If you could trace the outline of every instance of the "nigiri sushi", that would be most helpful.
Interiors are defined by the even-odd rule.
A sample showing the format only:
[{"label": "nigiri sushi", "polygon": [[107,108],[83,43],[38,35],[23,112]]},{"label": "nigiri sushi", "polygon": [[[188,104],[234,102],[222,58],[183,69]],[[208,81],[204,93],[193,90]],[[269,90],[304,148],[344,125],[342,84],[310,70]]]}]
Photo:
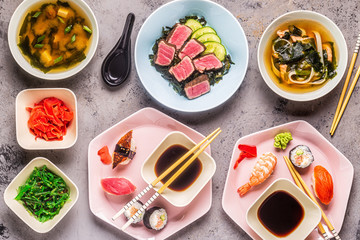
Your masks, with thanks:
[{"label": "nigiri sushi", "polygon": [[130,180],[127,179],[122,177],[114,177],[110,178],[105,178],[101,179],[101,185],[104,191],[109,194],[118,196],[123,195],[127,195],[132,193],[136,190],[136,186],[131,183]]},{"label": "nigiri sushi", "polygon": [[329,172],[323,167],[319,165],[314,168],[313,177],[312,175],[313,184],[312,182],[313,189],[317,198],[324,204],[328,205],[331,201],[333,197],[333,183],[332,178]]},{"label": "nigiri sushi", "polygon": [[237,192],[239,193],[240,197],[241,197],[248,192],[251,188],[252,187],[262,183],[263,182],[270,176],[276,166],[277,160],[276,156],[272,153],[270,152],[266,152],[268,153],[264,153],[256,163],[252,171],[251,176],[249,182],[242,186],[238,188]]},{"label": "nigiri sushi", "polygon": [[117,142],[113,155],[113,163],[112,167],[113,169],[119,165],[119,164],[124,165],[128,164],[134,157],[136,153],[136,148],[135,143],[132,137],[132,130],[128,132]]}]

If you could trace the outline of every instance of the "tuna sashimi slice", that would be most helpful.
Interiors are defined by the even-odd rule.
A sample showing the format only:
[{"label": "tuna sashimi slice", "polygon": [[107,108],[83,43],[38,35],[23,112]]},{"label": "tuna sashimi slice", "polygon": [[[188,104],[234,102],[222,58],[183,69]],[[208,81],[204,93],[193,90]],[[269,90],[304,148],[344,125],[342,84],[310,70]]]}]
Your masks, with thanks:
[{"label": "tuna sashimi slice", "polygon": [[192,29],[189,27],[185,25],[177,23],[169,34],[166,40],[169,43],[175,45],[177,50],[178,50],[182,47],[185,42],[190,36],[192,33]]},{"label": "tuna sashimi slice", "polygon": [[181,49],[178,55],[180,59],[182,59],[186,56],[188,56],[192,59],[204,51],[205,51],[206,47],[200,42],[194,38],[192,39],[190,39]]},{"label": "tuna sashimi slice", "polygon": [[168,43],[163,40],[161,40],[158,45],[158,50],[156,55],[155,56],[155,64],[162,66],[166,66],[170,65],[175,55],[176,49],[175,45],[171,44]]},{"label": "tuna sashimi slice", "polygon": [[181,62],[174,66],[169,69],[169,73],[173,75],[176,79],[179,83],[180,82],[188,78],[195,70],[194,66],[191,59],[187,56],[185,56],[182,60]]},{"label": "tuna sashimi slice", "polygon": [[105,178],[101,179],[101,185],[104,191],[109,194],[114,195],[120,196],[121,195],[127,195],[132,193],[136,190],[136,186],[131,183],[128,179],[121,177],[116,177],[112,178]]},{"label": "tuna sashimi slice", "polygon": [[206,74],[202,74],[204,75],[201,75],[190,82],[186,84],[184,88],[186,96],[189,98],[187,99],[193,99],[198,97],[210,91],[210,85],[208,76]]},{"label": "tuna sashimi slice", "polygon": [[193,60],[193,63],[197,71],[201,72],[202,73],[205,71],[210,70],[214,70],[222,68],[223,64],[215,55],[216,54],[211,53],[201,57],[197,58]]}]

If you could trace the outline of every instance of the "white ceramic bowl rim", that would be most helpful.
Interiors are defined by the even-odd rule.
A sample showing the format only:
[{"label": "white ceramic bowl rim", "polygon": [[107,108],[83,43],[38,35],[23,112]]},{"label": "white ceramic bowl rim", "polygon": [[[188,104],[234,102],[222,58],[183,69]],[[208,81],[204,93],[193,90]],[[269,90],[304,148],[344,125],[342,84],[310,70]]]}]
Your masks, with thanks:
[{"label": "white ceramic bowl rim", "polygon": [[[146,72],[142,73],[139,69],[140,61],[138,58],[138,52],[143,51],[143,49],[139,49],[139,38],[148,30],[143,28],[143,26],[146,26],[153,16],[163,9],[177,3],[182,2],[192,2],[189,0],[177,0],[166,3],[158,8],[146,19],[141,28],[138,34],[135,45],[135,51],[134,56],[136,68],[139,77],[142,84],[148,93],[157,101],[167,107],[179,111],[193,113],[207,111],[217,107],[223,104],[233,96],[238,89],[242,83],[245,77],[247,71],[249,59],[249,55],[248,42],[245,33],[238,20],[234,16],[231,12],[221,5],[215,2],[208,0],[196,0],[196,2],[202,2],[216,7],[221,9],[228,14],[231,19],[236,23],[239,28],[240,33],[242,34],[245,40],[243,43],[245,46],[242,53],[245,57],[244,63],[242,65],[245,70],[240,74],[233,77],[237,79],[236,87],[235,84],[229,93],[223,94],[226,96],[221,98],[220,100],[215,102],[210,100],[205,106],[199,106],[194,104],[190,107],[182,105],[178,105],[165,100],[159,95],[152,91],[150,84],[146,84],[146,81],[142,80],[146,78]],[[192,100],[186,100],[189,101],[197,101],[197,98]],[[212,89],[209,94],[216,90]],[[159,78],[162,78],[159,72]],[[223,80],[226,80],[227,74]],[[215,85],[215,88],[220,87]],[[205,95],[199,98],[204,98]],[[221,83],[225,85],[225,82]],[[231,73],[231,68],[229,73]]]},{"label": "white ceramic bowl rim", "polygon": [[[17,63],[24,71],[33,76],[46,80],[59,80],[68,78],[76,74],[86,67],[93,57],[96,51],[97,45],[98,45],[99,35],[98,23],[94,14],[90,7],[82,0],[65,0],[76,5],[86,14],[88,18],[91,23],[93,31],[91,43],[87,51],[86,58],[81,62],[75,66],[63,71],[51,73],[53,72],[44,73],[40,70],[32,66],[29,62],[23,55],[20,49],[17,45],[18,41],[18,34],[20,22],[23,18],[26,12],[29,8],[35,4],[37,4],[44,0],[25,0],[21,2],[14,12],[11,18],[9,23],[8,34],[8,42],[11,53]],[[52,2],[55,0],[49,0],[45,2]]]},{"label": "white ceramic bowl rim", "polygon": [[[341,80],[345,72],[348,59],[347,45],[344,37],[338,26],[330,19],[324,15],[313,11],[305,10],[298,10],[286,13],[278,17],[270,23],[263,33],[259,42],[257,55],[258,65],[261,74],[268,87],[280,96],[293,101],[309,101],[317,99],[327,94],[335,88]],[[327,81],[323,87],[314,91],[300,94],[288,92],[279,88],[273,81],[269,75],[263,61],[264,55],[264,50],[271,34],[270,29],[278,27],[277,26],[287,21],[292,21],[296,19],[306,19],[317,22],[329,30],[330,27],[333,31],[331,33],[338,47],[338,65],[336,70],[337,74],[334,78]]]}]

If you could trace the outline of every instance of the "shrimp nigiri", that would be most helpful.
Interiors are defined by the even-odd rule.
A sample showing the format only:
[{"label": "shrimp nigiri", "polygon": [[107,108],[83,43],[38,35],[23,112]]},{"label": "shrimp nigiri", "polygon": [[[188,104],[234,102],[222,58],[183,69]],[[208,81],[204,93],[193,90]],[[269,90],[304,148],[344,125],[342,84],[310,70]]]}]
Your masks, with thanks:
[{"label": "shrimp nigiri", "polygon": [[263,182],[270,176],[276,166],[277,160],[276,156],[272,153],[270,152],[266,152],[268,153],[264,153],[256,163],[252,171],[251,176],[249,182],[242,186],[238,188],[237,192],[238,192],[240,196],[242,196],[249,191],[252,187],[262,183]]}]

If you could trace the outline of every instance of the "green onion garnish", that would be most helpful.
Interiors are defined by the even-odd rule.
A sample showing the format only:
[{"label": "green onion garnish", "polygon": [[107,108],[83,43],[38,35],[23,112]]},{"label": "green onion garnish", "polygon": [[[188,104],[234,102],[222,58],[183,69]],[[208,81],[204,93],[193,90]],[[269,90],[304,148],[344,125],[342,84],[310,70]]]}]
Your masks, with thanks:
[{"label": "green onion garnish", "polygon": [[54,60],[54,64],[58,63],[63,60],[63,56],[61,56],[59,57]]},{"label": "green onion garnish", "polygon": [[38,36],[37,43],[38,43],[42,42],[45,38],[47,36],[43,35],[39,37]]},{"label": "green onion garnish", "polygon": [[83,29],[90,34],[92,34],[92,30],[88,27],[85,25],[84,24]]},{"label": "green onion garnish", "polygon": [[61,23],[65,24],[65,22],[62,18],[58,16],[57,18],[58,18]]},{"label": "green onion garnish", "polygon": [[71,38],[71,43],[75,42],[76,38],[76,35],[74,33],[73,36]]},{"label": "green onion garnish", "polygon": [[43,12],[39,11],[37,12],[31,17],[35,18],[39,17],[39,15]]},{"label": "green onion garnish", "polygon": [[64,31],[65,33],[65,34],[70,32],[72,28],[72,25],[70,25],[66,27]]},{"label": "green onion garnish", "polygon": [[45,45],[43,44],[36,44],[35,43],[34,48],[41,48]]}]

